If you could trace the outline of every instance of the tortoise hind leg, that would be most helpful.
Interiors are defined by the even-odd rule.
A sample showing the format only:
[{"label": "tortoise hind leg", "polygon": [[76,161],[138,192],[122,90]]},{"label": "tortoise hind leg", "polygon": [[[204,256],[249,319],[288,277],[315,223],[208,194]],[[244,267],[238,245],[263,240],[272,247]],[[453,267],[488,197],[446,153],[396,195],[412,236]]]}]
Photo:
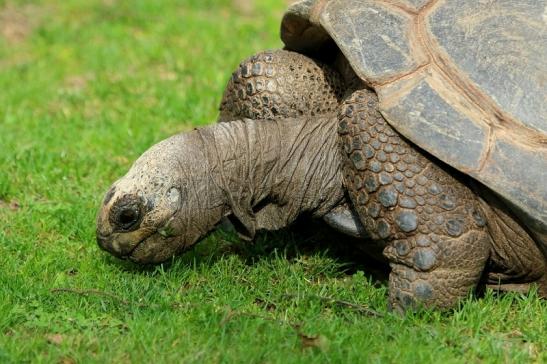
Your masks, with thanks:
[{"label": "tortoise hind leg", "polygon": [[390,303],[394,309],[400,310],[421,305],[431,307],[450,308],[475,288],[481,277],[490,253],[490,241],[476,195],[458,179],[458,175],[410,144],[390,127],[379,112],[377,96],[371,91],[363,89],[353,93],[342,105],[339,117],[339,132],[345,161],[344,170],[344,180],[354,207],[358,213],[365,228],[373,238],[385,246],[384,254],[388,259],[392,268],[389,285]]},{"label": "tortoise hind leg", "polygon": [[534,284],[538,286],[538,292],[541,297],[547,298],[547,259],[536,242],[518,219],[510,213],[509,209],[496,197],[490,191],[483,187],[479,189],[481,197],[481,207],[488,221],[488,230],[492,240],[492,248],[486,278],[487,286],[495,290],[506,291],[528,292]]}]

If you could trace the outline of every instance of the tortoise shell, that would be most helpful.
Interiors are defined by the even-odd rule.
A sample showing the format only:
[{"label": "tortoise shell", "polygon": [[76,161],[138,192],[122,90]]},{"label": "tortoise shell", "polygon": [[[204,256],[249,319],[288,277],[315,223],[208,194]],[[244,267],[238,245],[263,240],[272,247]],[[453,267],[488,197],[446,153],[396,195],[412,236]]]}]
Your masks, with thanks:
[{"label": "tortoise shell", "polygon": [[418,146],[442,161],[486,185],[515,207],[528,226],[544,241],[547,229],[547,2],[531,0],[517,1],[427,0],[304,0],[293,4],[282,18],[281,37],[288,49],[316,56],[332,51],[333,42],[346,58],[356,74],[378,94],[382,116],[400,133]]}]

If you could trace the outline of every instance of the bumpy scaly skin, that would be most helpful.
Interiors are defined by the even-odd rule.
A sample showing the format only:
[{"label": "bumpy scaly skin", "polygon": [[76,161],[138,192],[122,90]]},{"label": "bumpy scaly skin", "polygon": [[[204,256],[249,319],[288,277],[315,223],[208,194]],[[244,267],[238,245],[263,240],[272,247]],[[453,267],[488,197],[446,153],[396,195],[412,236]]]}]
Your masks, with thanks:
[{"label": "bumpy scaly skin", "polygon": [[344,179],[352,201],[365,227],[375,240],[382,240],[387,244],[383,254],[389,259],[392,269],[390,276],[390,303],[395,308],[403,308],[416,303],[444,308],[453,307],[456,301],[466,295],[478,282],[489,254],[489,239],[485,226],[486,222],[474,193],[459,181],[402,139],[386,122],[378,111],[378,102],[376,94],[363,88],[355,92],[343,102],[339,116],[339,131],[343,151],[347,158],[344,168]]},{"label": "bumpy scaly skin", "polygon": [[325,115],[336,112],[344,92],[343,82],[339,74],[327,66],[298,53],[282,50],[262,52],[244,60],[233,74],[227,85],[221,104],[219,121],[228,121],[240,118],[248,118],[256,120]]}]

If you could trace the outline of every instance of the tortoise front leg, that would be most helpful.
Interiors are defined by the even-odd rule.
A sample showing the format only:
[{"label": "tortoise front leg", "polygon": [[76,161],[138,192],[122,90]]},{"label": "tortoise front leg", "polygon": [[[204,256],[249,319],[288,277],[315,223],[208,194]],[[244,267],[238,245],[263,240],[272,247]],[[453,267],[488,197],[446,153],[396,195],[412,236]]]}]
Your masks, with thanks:
[{"label": "tortoise front leg", "polygon": [[363,89],[355,92],[344,102],[340,115],[339,132],[342,142],[343,153],[347,156],[344,169],[344,179],[351,199],[365,227],[372,237],[385,245],[384,255],[389,259],[392,268],[389,286],[391,304],[394,309],[401,310],[419,305],[447,308],[453,307],[459,299],[464,298],[478,284],[490,252],[490,240],[485,226],[486,222],[474,193],[462,183],[461,176],[409,143],[389,126],[377,109],[377,96],[371,91]]},{"label": "tortoise front leg", "polygon": [[384,251],[384,255],[389,259],[392,270],[389,279],[389,304],[392,309],[399,311],[420,306],[429,307],[436,307],[446,309],[454,307],[460,299],[465,298],[475,287],[479,281],[489,253],[489,238],[484,231],[470,230],[457,238],[432,234],[419,234],[407,239],[393,241]]}]

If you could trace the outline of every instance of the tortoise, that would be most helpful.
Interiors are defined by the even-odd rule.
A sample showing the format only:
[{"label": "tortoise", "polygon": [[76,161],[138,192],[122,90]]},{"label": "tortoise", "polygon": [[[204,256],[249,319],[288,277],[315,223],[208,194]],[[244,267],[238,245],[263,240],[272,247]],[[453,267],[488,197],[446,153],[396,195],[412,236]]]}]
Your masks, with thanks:
[{"label": "tortoise", "polygon": [[151,147],[137,160],[126,175],[114,183],[105,196],[97,218],[97,240],[100,247],[116,256],[140,263],[160,263],[190,248],[227,217],[242,237],[252,239],[257,231],[286,228],[304,214],[320,219],[345,234],[358,238],[361,249],[373,251],[380,248],[389,263],[389,307],[399,311],[421,306],[449,309],[479,286],[492,285],[504,290],[525,291],[536,285],[541,296],[547,296],[547,219],[546,215],[547,181],[547,91],[547,28],[543,18],[545,1],[500,2],[400,0],[396,1],[336,0],[304,0],[291,5],[282,20],[281,36],[285,49],[261,52],[243,61],[228,82],[220,107],[219,123],[174,136]]}]

